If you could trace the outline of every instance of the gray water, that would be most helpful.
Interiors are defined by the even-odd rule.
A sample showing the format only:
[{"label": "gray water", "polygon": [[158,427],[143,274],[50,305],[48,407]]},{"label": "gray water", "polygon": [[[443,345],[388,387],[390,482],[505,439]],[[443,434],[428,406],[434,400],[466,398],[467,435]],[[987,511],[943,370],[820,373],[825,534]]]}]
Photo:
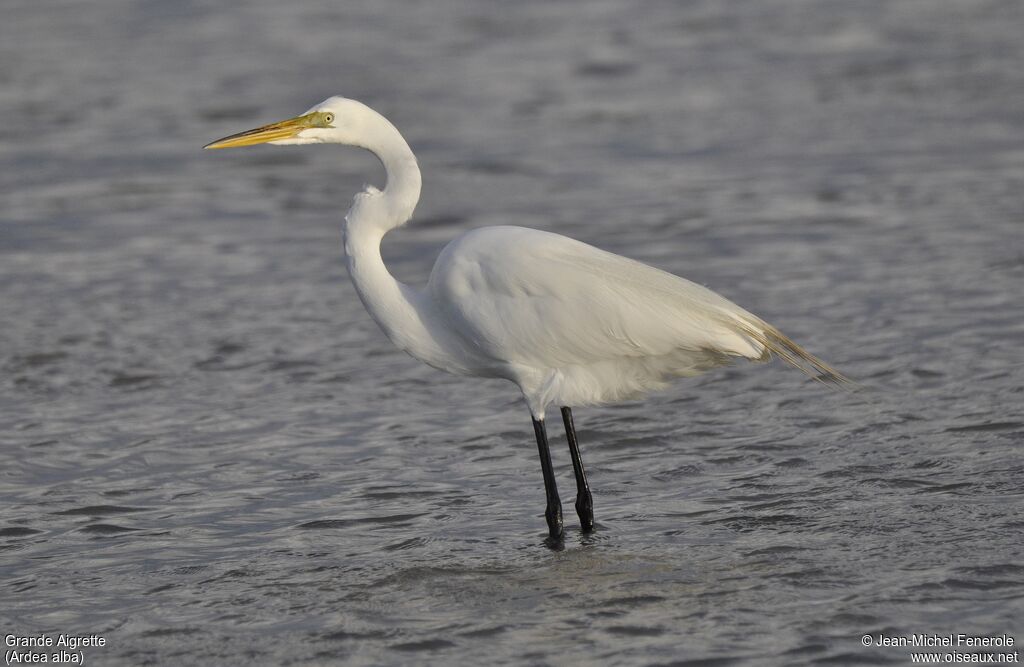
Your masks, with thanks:
[{"label": "gray water", "polygon": [[[5,0],[0,27],[0,627],[4,635],[100,634],[107,644],[82,650],[92,665],[542,664],[697,665],[910,664],[910,648],[862,647],[863,634],[1006,634],[1024,643],[1024,317],[1024,3],[1008,1],[510,2],[46,2]],[[420,157],[425,192],[414,223],[385,240],[385,257],[401,279],[421,284],[445,241],[474,226],[517,224],[560,232],[703,282],[766,319],[864,385],[860,393],[831,392],[783,365],[742,364],[687,381],[644,402],[575,411],[599,529],[578,532],[570,464],[556,412],[549,427],[569,525],[561,551],[545,545],[542,482],[528,412],[511,383],[445,376],[396,351],[364,311],[345,274],[339,228],[352,194],[383,176],[372,156],[336,147],[200,151],[208,140],[296,114],[334,93],[364,100],[394,121]]]}]

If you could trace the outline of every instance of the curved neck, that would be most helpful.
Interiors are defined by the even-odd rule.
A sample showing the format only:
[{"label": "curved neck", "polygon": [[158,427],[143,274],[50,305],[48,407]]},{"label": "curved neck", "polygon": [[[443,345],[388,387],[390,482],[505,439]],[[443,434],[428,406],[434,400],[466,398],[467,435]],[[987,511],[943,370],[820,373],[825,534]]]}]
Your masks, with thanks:
[{"label": "curved neck", "polygon": [[358,196],[346,219],[349,227],[372,228],[379,231],[382,237],[388,231],[405,223],[411,218],[420,196],[422,180],[416,158],[408,144],[395,127],[380,114],[374,114],[360,133],[359,146],[371,152],[381,161],[386,173],[386,184],[383,191],[379,192],[372,188]]},{"label": "curved neck", "polygon": [[385,233],[409,221],[418,201],[421,187],[421,176],[415,157],[408,145],[395,128],[382,117],[378,116],[371,128],[365,128],[359,145],[373,152],[381,161],[387,173],[387,182],[383,192],[370,188],[357,196],[346,218],[344,238],[348,269],[357,293],[369,313],[395,345],[428,364],[448,367],[458,363],[448,349],[443,324],[431,300],[420,291],[398,281],[389,272],[381,257],[380,244]]}]

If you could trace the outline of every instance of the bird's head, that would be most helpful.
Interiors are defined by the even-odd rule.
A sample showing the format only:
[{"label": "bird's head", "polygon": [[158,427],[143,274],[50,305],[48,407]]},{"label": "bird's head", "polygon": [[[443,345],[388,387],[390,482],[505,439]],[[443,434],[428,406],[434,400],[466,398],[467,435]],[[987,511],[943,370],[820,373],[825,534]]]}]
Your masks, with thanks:
[{"label": "bird's head", "polygon": [[378,115],[362,103],[342,97],[336,96],[323,101],[299,116],[228,136],[206,145],[206,149],[232,148],[265,143],[276,145],[287,145],[325,143],[336,143],[361,146],[367,122]]}]

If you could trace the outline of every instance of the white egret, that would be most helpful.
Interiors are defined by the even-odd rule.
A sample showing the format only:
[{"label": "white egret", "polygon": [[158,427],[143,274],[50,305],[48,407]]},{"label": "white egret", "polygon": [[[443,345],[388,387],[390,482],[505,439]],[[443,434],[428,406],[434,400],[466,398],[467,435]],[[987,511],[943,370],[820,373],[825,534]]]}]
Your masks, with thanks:
[{"label": "white egret", "polygon": [[346,260],[354,287],[369,313],[395,345],[429,365],[455,374],[507,379],[519,386],[532,415],[547,496],[546,517],[551,537],[562,535],[562,515],[544,423],[547,406],[560,405],[577,482],[576,508],[584,531],[593,527],[592,500],[573,427],[571,408],[636,398],[666,386],[674,378],[698,374],[738,358],[765,362],[774,354],[822,381],[844,384],[846,378],[787,338],[776,328],[709,289],[669,273],[553,233],[513,226],[484,227],[461,234],[440,253],[424,289],[407,286],[391,276],[380,255],[383,235],[409,221],[420,196],[421,176],[414,154],[397,129],[383,116],[354,100],[333,96],[297,117],[219,139],[205,148],[228,148],[264,143],[279,145],[333,143],[363,148],[377,155],[387,172],[384,190],[369,187],[357,195],[343,226]]}]

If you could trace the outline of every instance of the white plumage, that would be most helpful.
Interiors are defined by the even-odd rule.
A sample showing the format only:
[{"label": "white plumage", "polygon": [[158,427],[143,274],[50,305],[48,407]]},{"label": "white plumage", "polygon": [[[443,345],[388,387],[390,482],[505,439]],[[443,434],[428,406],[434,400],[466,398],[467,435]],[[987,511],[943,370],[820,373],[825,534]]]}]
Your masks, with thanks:
[{"label": "white plumage", "polygon": [[760,320],[711,291],[673,275],[556,234],[520,227],[493,227],[470,231],[451,242],[440,255],[429,279],[426,292],[451,325],[451,330],[471,345],[490,365],[474,369],[476,373],[508,378],[520,386],[534,414],[540,417],[548,404],[581,406],[634,398],[664,386],[671,378],[697,374],[728,361],[731,356],[762,358],[765,347],[741,331],[738,322],[757,327]]},{"label": "white plumage", "polygon": [[[775,354],[820,379],[840,383],[846,379],[795,344],[772,326],[711,290],[669,273],[556,234],[526,228],[505,226],[476,229],[456,238],[440,253],[424,290],[416,289],[394,280],[381,259],[380,243],[385,233],[409,221],[420,195],[421,177],[413,152],[391,123],[361,103],[334,96],[297,118],[228,137],[207,146],[221,148],[267,142],[278,144],[339,143],[367,148],[380,158],[388,175],[384,191],[371,188],[357,195],[344,227],[347,264],[358,294],[373,318],[396,345],[432,366],[457,374],[510,379],[519,386],[535,419],[543,464],[547,447],[542,425],[547,407],[591,405],[638,397],[663,387],[675,377],[696,375],[739,357],[762,362]],[[545,475],[549,504],[549,525],[555,535],[551,492],[554,484],[548,459]],[[574,449],[578,483],[583,472]],[[557,522],[561,533],[560,504]],[[571,429],[571,412],[565,423]]]}]

